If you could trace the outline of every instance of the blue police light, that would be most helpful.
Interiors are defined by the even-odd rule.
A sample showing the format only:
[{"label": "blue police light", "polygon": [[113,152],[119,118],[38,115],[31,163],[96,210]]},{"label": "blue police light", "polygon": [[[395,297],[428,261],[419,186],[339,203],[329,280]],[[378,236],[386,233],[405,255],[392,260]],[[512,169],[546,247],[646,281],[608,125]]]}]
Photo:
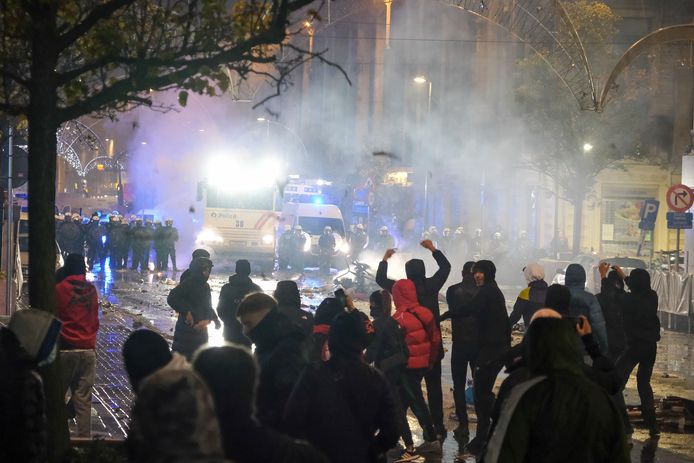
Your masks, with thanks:
[{"label": "blue police light", "polygon": [[101,237],[102,244],[105,244],[107,240],[107,236],[105,235]]},{"label": "blue police light", "polygon": [[323,198],[321,196],[317,196],[312,199],[313,204],[323,204],[324,202]]}]

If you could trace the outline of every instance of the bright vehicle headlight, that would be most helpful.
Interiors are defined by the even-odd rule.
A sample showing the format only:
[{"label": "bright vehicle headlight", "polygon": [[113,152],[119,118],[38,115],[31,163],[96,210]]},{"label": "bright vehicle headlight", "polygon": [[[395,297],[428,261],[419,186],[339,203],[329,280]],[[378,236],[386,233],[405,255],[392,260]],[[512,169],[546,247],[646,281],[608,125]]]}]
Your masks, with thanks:
[{"label": "bright vehicle headlight", "polygon": [[267,245],[272,244],[274,240],[274,239],[273,235],[269,234],[267,234],[262,237],[262,242]]},{"label": "bright vehicle headlight", "polygon": [[209,229],[203,229],[198,235],[196,241],[198,243],[202,243],[219,244],[223,243],[223,238],[213,230]]},{"label": "bright vehicle headlight", "polygon": [[305,239],[305,242],[303,247],[303,251],[305,252],[309,252],[311,249],[311,239],[309,238],[310,239]]},{"label": "bright vehicle headlight", "polygon": [[350,250],[350,248],[349,243],[343,240],[341,244],[340,244],[338,248],[340,252],[344,254],[348,254]]}]

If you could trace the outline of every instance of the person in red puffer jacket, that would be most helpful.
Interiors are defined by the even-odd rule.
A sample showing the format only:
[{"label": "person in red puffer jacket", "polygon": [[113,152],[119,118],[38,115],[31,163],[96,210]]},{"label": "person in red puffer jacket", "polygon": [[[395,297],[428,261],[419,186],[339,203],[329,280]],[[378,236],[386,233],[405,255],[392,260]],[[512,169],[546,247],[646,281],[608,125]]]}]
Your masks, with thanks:
[{"label": "person in red puffer jacket", "polygon": [[77,437],[91,437],[91,396],[95,377],[96,349],[96,335],[99,328],[98,297],[96,288],[86,280],[86,268],[83,255],[70,253],[65,260],[65,265],[61,270],[62,278],[56,285],[56,303],[59,319],[63,322],[60,339],[60,361],[64,394],[70,389],[71,397],[68,403],[68,416],[75,416],[77,423]]},{"label": "person in red puffer jacket", "polygon": [[[396,310],[393,316],[405,333],[405,339],[409,352],[409,356],[402,384],[402,400],[404,409],[411,408],[423,431],[424,443],[417,448],[418,453],[441,453],[441,444],[437,439],[431,415],[422,393],[421,383],[424,376],[434,365],[438,361],[438,357],[441,347],[441,335],[432,312],[421,306],[418,301],[415,285],[411,280],[404,279],[396,282],[392,289],[392,295]],[[412,449],[407,449],[409,454]]]}]

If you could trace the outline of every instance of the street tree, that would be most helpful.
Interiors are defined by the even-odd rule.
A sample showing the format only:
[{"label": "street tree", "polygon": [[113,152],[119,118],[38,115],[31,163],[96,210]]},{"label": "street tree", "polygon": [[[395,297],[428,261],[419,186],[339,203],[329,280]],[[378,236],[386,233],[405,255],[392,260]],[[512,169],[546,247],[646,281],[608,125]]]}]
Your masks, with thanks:
[{"label": "street tree", "polygon": [[[322,53],[304,50],[292,36],[304,34],[307,20],[320,19],[311,7],[312,0],[93,0],[0,0],[0,113],[26,122],[28,130],[29,228],[30,267],[29,298],[31,306],[48,311],[55,311],[54,297],[56,130],[63,123],[87,115],[115,117],[117,113],[138,105],[155,106],[152,92],[179,89],[179,105],[185,106],[189,92],[217,96],[229,88],[232,74],[243,80],[254,74],[270,82],[276,95],[288,84],[291,72],[309,59],[325,60]],[[67,430],[56,366],[45,374],[52,459],[59,459],[67,444]]]},{"label": "street tree", "polygon": [[[515,91],[518,109],[526,125],[528,137],[528,150],[523,159],[525,165],[554,179],[563,191],[559,193],[573,205],[573,252],[578,253],[580,249],[583,203],[593,187],[597,176],[606,168],[621,168],[626,160],[653,160],[653,154],[643,148],[640,138],[647,112],[647,96],[650,90],[643,70],[630,70],[625,77],[623,86],[612,89],[611,100],[603,112],[599,113],[580,110],[573,96],[537,54],[518,62],[519,76]],[[603,82],[617,58],[613,46],[621,19],[605,3],[598,1],[578,0],[564,5],[584,46],[590,69],[598,82]],[[567,31],[558,31],[560,37]]]}]

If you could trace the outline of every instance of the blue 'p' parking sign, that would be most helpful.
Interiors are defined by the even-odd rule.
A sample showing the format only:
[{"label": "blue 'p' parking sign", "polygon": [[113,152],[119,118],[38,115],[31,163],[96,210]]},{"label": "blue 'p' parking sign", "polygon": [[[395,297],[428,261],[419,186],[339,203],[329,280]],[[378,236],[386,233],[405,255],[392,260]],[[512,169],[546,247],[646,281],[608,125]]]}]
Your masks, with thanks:
[{"label": "blue 'p' parking sign", "polygon": [[644,230],[654,230],[658,212],[659,208],[659,201],[654,199],[646,199],[642,205],[640,213],[640,218],[639,229]]}]

